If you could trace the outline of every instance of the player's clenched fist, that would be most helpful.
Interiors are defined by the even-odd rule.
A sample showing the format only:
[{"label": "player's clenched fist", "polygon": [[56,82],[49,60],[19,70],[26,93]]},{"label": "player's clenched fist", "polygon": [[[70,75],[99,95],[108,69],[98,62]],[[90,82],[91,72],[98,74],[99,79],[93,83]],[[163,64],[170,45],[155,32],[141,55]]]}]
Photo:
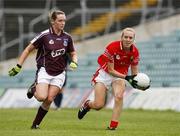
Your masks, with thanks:
[{"label": "player's clenched fist", "polygon": [[18,64],[10,70],[8,72],[9,76],[14,76],[18,74],[21,70],[22,66]]},{"label": "player's clenched fist", "polygon": [[76,62],[72,61],[69,66],[71,66],[69,67],[73,70],[76,70],[78,66],[78,64]]}]

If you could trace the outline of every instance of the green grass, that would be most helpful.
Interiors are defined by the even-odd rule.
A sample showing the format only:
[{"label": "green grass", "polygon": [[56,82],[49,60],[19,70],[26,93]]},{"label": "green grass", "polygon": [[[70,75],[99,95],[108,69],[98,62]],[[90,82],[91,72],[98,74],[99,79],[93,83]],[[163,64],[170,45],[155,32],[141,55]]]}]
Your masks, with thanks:
[{"label": "green grass", "polygon": [[109,123],[112,111],[110,110],[92,111],[88,113],[84,119],[80,120],[77,119],[77,113],[78,109],[64,109],[57,111],[50,110],[50,111],[44,119],[41,125],[41,130],[31,130],[30,127],[33,119],[36,113],[36,109],[0,109],[0,136],[180,136],[180,113],[171,111],[155,111],[133,110],[124,110],[121,119],[121,123],[119,127],[116,131],[111,131],[105,130]]}]

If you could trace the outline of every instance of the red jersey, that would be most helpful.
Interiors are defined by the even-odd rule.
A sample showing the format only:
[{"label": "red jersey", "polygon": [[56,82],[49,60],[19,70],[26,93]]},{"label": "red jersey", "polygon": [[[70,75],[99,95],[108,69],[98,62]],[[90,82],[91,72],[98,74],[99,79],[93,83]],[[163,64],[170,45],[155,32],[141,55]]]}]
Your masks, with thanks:
[{"label": "red jersey", "polygon": [[115,41],[111,43],[106,47],[106,48],[105,52],[98,57],[98,63],[102,69],[104,69],[108,74],[107,66],[107,62],[114,63],[114,69],[120,73],[127,75],[129,66],[132,65],[138,65],[139,59],[139,52],[137,48],[136,48],[134,44],[131,46],[131,50],[128,52],[124,51],[122,47],[122,42],[120,41]]}]

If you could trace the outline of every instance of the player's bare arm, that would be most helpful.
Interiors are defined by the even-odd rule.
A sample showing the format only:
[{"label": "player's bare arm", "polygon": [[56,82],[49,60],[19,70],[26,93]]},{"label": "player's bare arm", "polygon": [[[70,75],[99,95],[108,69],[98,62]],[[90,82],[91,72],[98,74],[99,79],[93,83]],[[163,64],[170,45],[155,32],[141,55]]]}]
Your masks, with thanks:
[{"label": "player's bare arm", "polygon": [[118,72],[114,69],[114,63],[112,63],[108,62],[107,65],[109,74],[115,77],[126,79],[125,78],[126,75],[122,74]]},{"label": "player's bare arm", "polygon": [[31,44],[29,44],[24,50],[20,56],[18,60],[18,61],[17,65],[12,68],[8,71],[9,76],[14,76],[18,74],[21,70],[23,64],[26,59],[31,51],[36,48]]},{"label": "player's bare arm", "polygon": [[[136,74],[135,74],[128,76],[125,75],[118,72],[114,69],[114,63],[107,62],[109,63],[107,63],[108,69],[109,74],[115,77],[122,78],[128,81],[132,86],[132,87],[136,88],[137,86],[136,81],[135,83],[134,78]],[[134,67],[133,70],[134,73],[137,72],[137,68]]]},{"label": "player's bare arm", "polygon": [[72,52],[70,52],[70,56],[72,61],[76,63],[78,63],[77,53],[74,51]]},{"label": "player's bare arm", "polygon": [[137,75],[138,73],[138,66],[137,65],[135,66],[131,66],[131,75]]},{"label": "player's bare arm", "polygon": [[76,52],[74,51],[70,53],[71,61],[70,65],[69,65],[71,70],[73,70],[77,69],[78,65],[78,62],[76,61],[78,61]]},{"label": "player's bare arm", "polygon": [[32,52],[35,48],[35,46],[30,43],[24,50],[18,60],[18,64],[22,66],[27,57],[29,56],[30,52]]}]

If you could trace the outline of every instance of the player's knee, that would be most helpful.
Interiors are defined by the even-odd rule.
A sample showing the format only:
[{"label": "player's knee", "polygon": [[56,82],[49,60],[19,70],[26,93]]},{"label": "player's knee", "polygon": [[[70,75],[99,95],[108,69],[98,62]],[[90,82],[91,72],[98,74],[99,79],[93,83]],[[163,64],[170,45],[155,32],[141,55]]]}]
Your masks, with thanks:
[{"label": "player's knee", "polygon": [[119,101],[123,100],[123,95],[119,94],[117,94],[118,95],[115,95],[114,99],[116,100],[114,101]]},{"label": "player's knee", "polygon": [[46,101],[44,100],[47,98],[43,97],[39,97],[41,96],[35,98],[40,102]]},{"label": "player's knee", "polygon": [[54,100],[54,98],[50,97],[49,96],[46,100],[46,103],[52,103]]},{"label": "player's knee", "polygon": [[104,104],[105,103],[95,103],[94,105],[96,110],[99,110],[103,108]]},{"label": "player's knee", "polygon": [[44,100],[46,99],[39,97],[37,97],[39,98],[35,98],[40,102],[46,101]]}]

